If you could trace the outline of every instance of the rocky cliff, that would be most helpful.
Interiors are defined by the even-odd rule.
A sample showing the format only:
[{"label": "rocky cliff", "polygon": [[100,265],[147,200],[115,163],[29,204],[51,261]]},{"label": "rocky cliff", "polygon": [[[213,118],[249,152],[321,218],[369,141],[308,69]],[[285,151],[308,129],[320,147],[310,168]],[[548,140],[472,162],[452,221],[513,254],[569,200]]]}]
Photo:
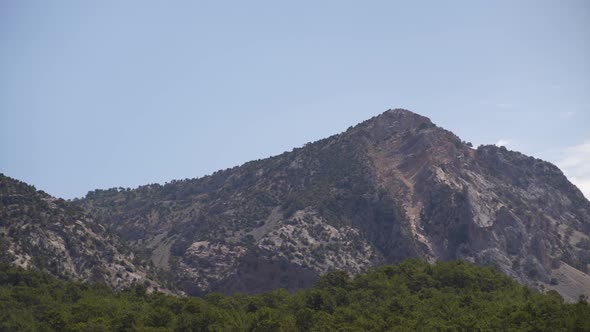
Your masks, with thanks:
[{"label": "rocky cliff", "polygon": [[292,290],[310,285],[322,273],[336,268],[357,273],[379,264],[396,262],[409,257],[422,257],[430,261],[461,258],[484,265],[493,265],[516,280],[542,288],[554,288],[570,299],[590,290],[590,278],[587,273],[590,261],[590,203],[557,167],[549,163],[495,146],[481,146],[474,150],[452,133],[436,126],[429,119],[405,110],[395,109],[350,128],[345,132],[267,159],[254,161],[201,178],[176,181],[162,185],[146,185],[133,190],[125,189],[95,190],[74,204],[93,217],[97,223],[111,229],[127,241],[135,252],[147,256],[156,267],[170,273],[176,285],[192,294],[214,291],[231,292],[256,292],[282,287]]},{"label": "rocky cliff", "polygon": [[149,267],[142,263],[115,235],[111,234],[101,225],[93,221],[78,208],[61,199],[54,198],[22,182],[0,174],[0,261],[17,265],[27,268],[35,268],[48,271],[54,275],[67,279],[104,282],[116,288],[123,288],[135,284],[145,285],[149,290],[162,287],[151,279],[148,272]]}]

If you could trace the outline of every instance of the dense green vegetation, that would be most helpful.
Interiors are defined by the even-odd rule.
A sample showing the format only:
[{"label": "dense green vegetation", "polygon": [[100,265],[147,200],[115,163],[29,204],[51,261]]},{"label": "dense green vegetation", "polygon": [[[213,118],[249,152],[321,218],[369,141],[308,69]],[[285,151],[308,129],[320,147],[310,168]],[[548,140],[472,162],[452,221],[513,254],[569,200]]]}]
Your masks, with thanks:
[{"label": "dense green vegetation", "polygon": [[461,261],[432,264],[411,260],[396,266],[379,267],[368,273],[351,278],[341,271],[326,274],[314,288],[291,294],[283,290],[257,295],[236,294],[232,296],[210,294],[202,298],[176,297],[160,293],[146,294],[142,285],[117,293],[104,285],[61,281],[39,271],[28,271],[3,265],[0,272],[0,331],[333,331],[439,330],[445,331],[590,331],[590,307],[584,298],[574,304],[566,304],[556,292],[541,294],[517,284],[507,277],[489,268],[478,267]]}]

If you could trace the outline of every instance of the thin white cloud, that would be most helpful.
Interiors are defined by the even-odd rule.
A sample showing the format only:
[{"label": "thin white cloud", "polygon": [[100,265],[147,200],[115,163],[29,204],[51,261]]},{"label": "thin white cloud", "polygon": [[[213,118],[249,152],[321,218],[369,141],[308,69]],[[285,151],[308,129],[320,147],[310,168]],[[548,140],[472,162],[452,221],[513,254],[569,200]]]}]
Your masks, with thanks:
[{"label": "thin white cloud", "polygon": [[510,103],[499,103],[496,105],[498,108],[505,109],[512,109],[514,105]]},{"label": "thin white cloud", "polygon": [[559,115],[560,118],[567,119],[571,118],[576,115],[576,112],[572,111],[563,111],[565,112],[560,112]]},{"label": "thin white cloud", "polygon": [[505,146],[505,147],[511,144],[512,142],[512,140],[510,139],[500,139],[494,144],[499,147],[501,146]]},{"label": "thin white cloud", "polygon": [[565,148],[561,154],[561,158],[556,161],[556,165],[561,169],[571,182],[575,184],[584,194],[588,198],[590,198],[590,140],[581,144]]}]

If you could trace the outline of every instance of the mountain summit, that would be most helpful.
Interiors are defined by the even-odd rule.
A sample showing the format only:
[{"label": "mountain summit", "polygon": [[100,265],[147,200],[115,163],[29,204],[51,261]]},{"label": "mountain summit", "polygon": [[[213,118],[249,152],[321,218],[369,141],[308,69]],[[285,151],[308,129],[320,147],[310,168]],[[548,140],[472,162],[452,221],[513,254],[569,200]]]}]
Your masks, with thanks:
[{"label": "mountain summit", "polygon": [[574,299],[590,288],[590,277],[587,273],[590,260],[590,203],[555,165],[501,147],[483,146],[474,149],[451,132],[438,127],[427,118],[403,109],[393,109],[367,120],[341,133],[267,159],[254,161],[204,177],[143,186],[136,189],[94,190],[83,199],[70,203],[83,209],[93,221],[115,232],[126,241],[138,257],[146,257],[159,269],[167,272],[175,286],[190,294],[200,294],[212,291],[231,292],[259,292],[281,287],[293,290],[309,286],[323,273],[336,269],[355,274],[385,263],[394,263],[412,257],[420,257],[429,261],[463,259],[483,265],[492,265],[518,281],[540,288],[556,288],[565,298]]}]

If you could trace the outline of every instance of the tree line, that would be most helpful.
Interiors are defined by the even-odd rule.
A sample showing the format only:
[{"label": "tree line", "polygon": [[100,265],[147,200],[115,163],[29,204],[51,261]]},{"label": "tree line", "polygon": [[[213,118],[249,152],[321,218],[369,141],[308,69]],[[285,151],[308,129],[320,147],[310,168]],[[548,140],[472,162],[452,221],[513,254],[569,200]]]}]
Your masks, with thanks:
[{"label": "tree line", "polygon": [[335,271],[322,276],[314,287],[291,294],[281,289],[258,295],[235,294],[230,296],[214,293],[201,297],[182,297],[159,293],[147,294],[144,286],[137,285],[122,291],[115,291],[103,284],[63,281],[37,270],[26,270],[5,264],[0,265],[0,331],[440,331],[590,331],[590,307],[583,296],[577,303],[565,303],[559,294],[553,291],[543,294],[519,284],[491,268],[479,267],[463,261],[441,262],[432,265],[419,260],[409,260],[397,265],[378,267],[364,274],[352,277],[343,272]]}]

